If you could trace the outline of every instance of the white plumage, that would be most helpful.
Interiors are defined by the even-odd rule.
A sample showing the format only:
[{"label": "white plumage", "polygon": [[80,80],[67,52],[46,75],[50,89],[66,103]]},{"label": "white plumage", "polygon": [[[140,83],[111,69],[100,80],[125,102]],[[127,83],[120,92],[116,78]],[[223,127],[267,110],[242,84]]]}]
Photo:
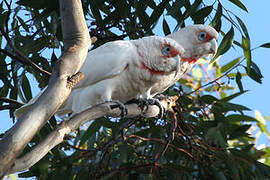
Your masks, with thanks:
[{"label": "white plumage", "polygon": [[[92,106],[106,101],[117,100],[123,103],[135,98],[151,98],[155,95],[164,91],[182,76],[186,71],[190,70],[198,58],[208,54],[214,54],[217,49],[216,38],[217,40],[217,33],[212,27],[201,25],[192,25],[166,37],[151,36],[136,40],[124,41],[115,41],[107,43],[94,50],[90,51],[80,71],[84,73],[85,77],[72,91],[70,96],[57,112],[58,115],[69,113],[78,113]],[[16,117],[20,117],[37,98],[35,98],[15,112]],[[201,32],[205,32],[205,38],[201,37]]]}]

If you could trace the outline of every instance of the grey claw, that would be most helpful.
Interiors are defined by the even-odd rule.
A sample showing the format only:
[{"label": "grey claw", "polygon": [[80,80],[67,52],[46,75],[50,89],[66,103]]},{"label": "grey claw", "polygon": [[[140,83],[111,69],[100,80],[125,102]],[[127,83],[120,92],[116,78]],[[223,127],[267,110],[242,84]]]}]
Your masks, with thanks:
[{"label": "grey claw", "polygon": [[119,108],[121,111],[120,117],[123,118],[128,114],[128,111],[124,104],[119,101],[115,100],[111,100],[113,101],[108,101],[106,102],[115,103],[115,105],[111,105],[110,107],[112,108],[110,109]]},{"label": "grey claw", "polygon": [[160,119],[163,117],[165,111],[164,107],[163,107],[158,99],[157,99],[151,98],[153,99],[148,99],[149,105],[155,105],[159,107],[159,111],[160,110],[158,115],[157,118]]}]

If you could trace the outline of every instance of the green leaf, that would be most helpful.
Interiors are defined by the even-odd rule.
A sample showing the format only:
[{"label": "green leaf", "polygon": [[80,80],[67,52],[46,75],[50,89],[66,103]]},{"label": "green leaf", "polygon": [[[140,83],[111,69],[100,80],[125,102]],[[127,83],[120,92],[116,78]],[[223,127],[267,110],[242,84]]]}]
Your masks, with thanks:
[{"label": "green leaf", "polygon": [[240,92],[243,92],[243,86],[241,80],[242,77],[240,72],[237,72],[236,78],[236,82],[239,88]]},{"label": "green leaf", "polygon": [[80,139],[80,141],[79,145],[82,146],[89,138],[90,140],[90,137],[94,135],[95,132],[99,130],[101,126],[99,122],[97,121],[99,120],[94,120],[96,121],[93,121],[86,131],[84,133]]},{"label": "green leaf", "polygon": [[229,115],[226,117],[229,121],[234,122],[257,122],[258,120],[250,116],[237,114],[232,114],[230,115]]},{"label": "green leaf", "polygon": [[[226,75],[227,77],[234,78],[236,77],[237,73],[230,73]],[[247,75],[246,73],[240,73],[242,77],[244,76],[248,76]]]},{"label": "green leaf", "polygon": [[215,97],[210,95],[205,95],[201,97],[200,96],[200,100],[201,100],[207,104],[213,104],[211,103],[215,102],[220,100]]},{"label": "green leaf", "polygon": [[242,48],[242,44],[237,41],[234,40],[233,43],[239,47]]},{"label": "green leaf", "polygon": [[213,143],[217,145],[219,145],[223,148],[227,147],[226,146],[226,141],[224,139],[220,130],[220,128],[222,125],[220,122],[216,127],[212,127],[208,129],[206,135],[205,133],[205,138],[208,142]]},{"label": "green leaf", "polygon": [[163,31],[165,35],[167,35],[171,33],[169,26],[165,18],[163,20]]},{"label": "green leaf", "polygon": [[258,47],[269,48],[270,48],[270,43],[265,43],[261,45]]},{"label": "green leaf", "polygon": [[257,74],[262,78],[263,78],[263,75],[262,75],[260,70],[258,66],[256,65],[257,64],[252,61],[251,62],[251,68],[254,69]]},{"label": "green leaf", "polygon": [[220,100],[220,101],[225,102],[227,102],[245,93],[246,92],[248,91],[242,91],[237,93],[236,93],[221,99]]},{"label": "green leaf", "polygon": [[247,64],[247,72],[251,71],[250,70],[251,62],[251,55],[250,44],[250,40],[247,36],[246,38],[242,36],[242,45],[243,49]]},{"label": "green leaf", "polygon": [[221,67],[220,71],[222,72],[220,73],[223,73],[227,71],[237,64],[240,60],[240,56],[239,58],[237,58],[233,60],[225,65]]},{"label": "green leaf", "polygon": [[218,7],[215,15],[211,23],[211,26],[217,30],[219,32],[221,28],[222,23],[221,19],[222,13],[222,7],[221,3],[218,3]]},{"label": "green leaf", "polygon": [[206,17],[212,12],[213,6],[207,6],[197,11],[193,14],[191,16],[194,21],[195,24],[203,24],[204,22],[204,18]]},{"label": "green leaf", "polygon": [[167,15],[169,15],[173,17],[177,22],[180,22],[182,20],[181,16],[182,18],[182,13],[180,9],[181,8],[184,6],[185,2],[183,1],[176,1],[171,5],[173,6],[169,6],[166,8],[168,12]]},{"label": "green leaf", "polygon": [[[164,1],[160,1],[162,2],[157,5],[159,6],[156,6],[156,7],[148,20],[147,20],[150,24],[151,27],[154,23],[155,25],[156,23],[164,11],[164,8],[165,10],[167,4],[168,4],[170,0],[162,0]],[[148,28],[150,28],[149,26]]]},{"label": "green leaf", "polygon": [[252,110],[242,105],[231,103],[222,103],[222,109],[220,109],[224,112],[233,111],[240,111],[238,112],[244,111],[248,111]]},{"label": "green leaf", "polygon": [[22,0],[15,2],[19,5],[28,7],[38,9],[44,8],[45,6],[46,5],[44,0],[37,1],[35,0]]},{"label": "green leaf", "polygon": [[262,82],[262,78],[263,78],[258,72],[257,73],[255,69],[251,68],[249,72],[248,73],[246,66],[245,68],[249,77],[255,81],[261,84]]},{"label": "green leaf", "polygon": [[242,125],[237,128],[230,134],[229,139],[235,139],[242,136],[242,137],[246,135],[246,131],[252,126],[250,125],[244,124],[246,125]]},{"label": "green leaf", "polygon": [[246,37],[249,39],[249,36],[248,31],[244,23],[239,17],[235,16],[243,31]]},{"label": "green leaf", "polygon": [[217,52],[215,56],[211,61],[210,63],[213,63],[217,58],[218,57],[228,51],[232,45],[234,37],[234,30],[232,26],[231,28],[228,32],[223,38],[220,45],[219,46]]},{"label": "green leaf", "polygon": [[32,96],[31,87],[29,81],[25,74],[23,74],[22,85],[22,89],[24,93],[26,99],[28,102],[31,98],[32,100]]},{"label": "green leaf", "polygon": [[228,0],[240,8],[247,12],[248,12],[247,8],[245,7],[243,3],[239,0]]}]

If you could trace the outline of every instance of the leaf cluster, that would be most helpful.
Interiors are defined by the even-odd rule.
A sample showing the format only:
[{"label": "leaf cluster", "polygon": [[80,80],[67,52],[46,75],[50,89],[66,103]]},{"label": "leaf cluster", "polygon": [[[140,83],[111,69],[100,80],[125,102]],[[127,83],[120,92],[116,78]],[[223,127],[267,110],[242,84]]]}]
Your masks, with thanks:
[{"label": "leaf cluster", "polygon": [[[248,30],[243,21],[223,5],[221,1],[213,1],[210,5],[208,1],[198,0],[193,1],[185,0],[164,0],[160,1],[148,0],[87,0],[82,1],[86,19],[89,26],[89,32],[91,36],[96,36],[98,40],[94,45],[95,48],[109,41],[124,39],[135,39],[154,34],[154,30],[160,25],[165,35],[184,27],[191,22],[210,24],[221,34],[221,42],[216,55],[210,63],[205,59],[201,59],[196,67],[181,79],[177,84],[166,91],[166,95],[179,97],[173,112],[168,112],[166,117],[162,119],[148,118],[118,119],[107,117],[96,119],[81,127],[67,137],[64,142],[56,147],[39,162],[27,171],[18,175],[22,177],[36,177],[40,179],[208,179],[263,179],[270,178],[270,151],[268,147],[259,150],[255,145],[256,139],[252,134],[252,129],[257,128],[269,137],[269,133],[261,116],[253,118],[245,113],[251,109],[243,105],[234,103],[234,99],[248,91],[242,82],[243,78],[249,77],[258,83],[262,83],[262,75],[258,66],[252,58],[252,53],[256,48],[252,49]],[[49,75],[31,66],[31,62],[47,72],[51,72],[62,46],[61,27],[58,2],[54,0],[20,0],[15,3],[4,1],[0,2],[0,26],[1,34],[0,41],[1,45],[0,54],[0,96],[1,110],[8,105],[19,104],[15,101],[4,101],[3,97],[26,102],[32,98],[32,88],[38,85],[41,89],[48,83]],[[40,131],[24,150],[23,154],[28,152],[57,126],[58,121],[53,117]],[[220,65],[219,59],[232,48],[239,49],[243,52],[243,57],[237,57],[227,61],[224,65]],[[248,11],[241,0],[228,0],[238,9]],[[11,118],[16,106],[8,106]],[[224,29],[223,23],[230,23],[231,27],[228,31]],[[258,47],[265,48],[270,48],[269,42]],[[176,22],[175,26],[171,25],[172,21]]]}]

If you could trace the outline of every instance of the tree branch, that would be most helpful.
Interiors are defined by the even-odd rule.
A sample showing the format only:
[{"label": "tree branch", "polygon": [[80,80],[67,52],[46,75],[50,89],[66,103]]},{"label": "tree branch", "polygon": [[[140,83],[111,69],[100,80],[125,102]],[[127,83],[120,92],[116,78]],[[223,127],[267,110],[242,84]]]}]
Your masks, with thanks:
[{"label": "tree branch", "polygon": [[[60,0],[60,11],[62,26],[62,31],[64,39],[64,45],[65,49],[60,58],[57,62],[53,71],[47,88],[37,100],[29,109],[3,137],[0,142],[0,180],[7,173],[16,159],[25,147],[46,122],[57,110],[68,97],[72,89],[67,87],[68,78],[77,73],[84,61],[88,52],[91,42],[82,8],[81,0]],[[60,135],[67,130],[63,123],[64,129],[59,132]]]},{"label": "tree branch", "polygon": [[[71,132],[90,120],[98,118],[107,115],[105,116],[120,117],[121,111],[117,108],[111,109],[110,107],[116,104],[112,103],[104,103],[92,107],[83,111],[82,113],[76,114],[68,120],[63,122],[53,131],[44,139],[37,145],[28,153],[15,161],[8,173],[12,173],[28,169],[32,166],[47,154],[52,148],[61,143],[64,139],[65,135],[67,135]],[[130,104],[125,106],[128,110],[127,118],[130,118],[138,116],[141,114],[141,108],[136,104]],[[145,112],[146,117],[156,117],[159,113],[159,108],[154,105],[148,107],[146,114]],[[162,105],[164,106],[166,110],[170,109],[173,104],[171,98],[161,100]],[[105,148],[110,146],[111,143],[107,145],[106,144]]]},{"label": "tree branch", "polygon": [[15,56],[11,53],[6,50],[2,49],[0,49],[0,52],[19,62],[25,65],[31,66],[35,71],[39,72],[48,76],[49,76],[52,74],[41,68],[36,64],[30,60],[20,52],[17,48],[13,46],[12,42],[8,35],[1,26],[0,28],[0,31],[3,36],[4,36],[7,41],[8,45],[12,48],[17,55],[18,56]]},{"label": "tree branch", "polygon": [[203,85],[202,85],[194,90],[186,94],[188,94],[188,95],[192,94],[197,91],[204,87],[205,87],[211,84],[215,83],[220,79],[221,79],[226,76],[234,69],[240,65],[245,59],[246,58],[244,58],[239,61],[241,62],[239,62],[228,70],[229,71],[225,71],[227,72],[223,74],[219,77],[218,77],[215,79]]},{"label": "tree branch", "polygon": [[15,104],[20,107],[20,106],[24,105],[24,104],[13,99],[11,99],[4,97],[0,97],[0,102],[10,103],[11,105],[11,103],[14,104]]}]

